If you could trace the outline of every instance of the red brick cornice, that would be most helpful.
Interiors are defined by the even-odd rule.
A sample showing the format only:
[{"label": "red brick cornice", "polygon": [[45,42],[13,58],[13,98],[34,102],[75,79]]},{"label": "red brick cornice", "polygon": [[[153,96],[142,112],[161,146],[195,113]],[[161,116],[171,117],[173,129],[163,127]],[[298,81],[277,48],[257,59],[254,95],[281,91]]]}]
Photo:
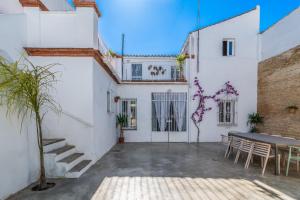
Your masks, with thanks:
[{"label": "red brick cornice", "polygon": [[115,82],[119,84],[120,82],[119,80],[111,70],[109,66],[103,61],[103,56],[100,52],[99,50],[91,48],[31,48],[28,47],[24,48],[29,56],[42,56],[63,57],[93,57],[99,64],[109,75]]},{"label": "red brick cornice", "polygon": [[75,7],[90,7],[94,8],[96,13],[98,16],[99,17],[101,17],[101,14],[96,3],[94,2],[87,1],[81,0],[74,0],[74,3]]},{"label": "red brick cornice", "polygon": [[43,11],[49,11],[49,9],[39,0],[19,0],[19,1],[23,7],[37,7],[41,9]]}]

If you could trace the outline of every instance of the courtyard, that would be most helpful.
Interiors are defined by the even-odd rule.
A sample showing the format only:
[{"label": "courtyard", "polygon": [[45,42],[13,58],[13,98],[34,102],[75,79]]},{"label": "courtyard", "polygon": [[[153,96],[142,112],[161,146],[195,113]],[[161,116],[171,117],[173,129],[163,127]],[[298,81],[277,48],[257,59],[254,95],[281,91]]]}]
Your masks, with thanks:
[{"label": "courtyard", "polygon": [[269,163],[265,176],[261,176],[261,170],[259,162],[254,162],[248,170],[244,169],[244,158],[236,165],[233,164],[233,156],[228,160],[224,158],[224,146],[218,143],[202,143],[198,144],[176,143],[128,143],[124,145],[116,145],[81,177],[77,179],[54,179],[50,181],[56,183],[55,188],[40,192],[31,192],[31,186],[10,197],[9,200],[15,200],[19,199],[26,200],[72,200],[76,199],[80,200],[87,199],[99,200],[124,199],[208,199],[212,200],[217,199],[300,199],[300,193],[299,189],[300,181],[300,176],[296,173],[295,169],[291,170],[289,177],[285,177],[283,173],[279,176],[274,175],[273,165]]}]

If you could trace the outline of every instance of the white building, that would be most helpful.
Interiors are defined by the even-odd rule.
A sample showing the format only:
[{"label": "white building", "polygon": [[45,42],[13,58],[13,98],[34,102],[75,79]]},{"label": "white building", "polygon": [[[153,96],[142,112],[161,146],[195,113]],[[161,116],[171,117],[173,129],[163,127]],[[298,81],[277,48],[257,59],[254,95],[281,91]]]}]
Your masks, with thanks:
[{"label": "white building", "polygon": [[[198,133],[191,117],[198,105],[197,100],[192,101],[196,88],[193,82],[196,76],[208,97],[224,87],[227,80],[235,87],[240,95],[219,95],[221,100],[219,104],[210,99],[205,104],[213,109],[206,112],[200,125],[200,142],[215,142],[220,140],[220,135],[232,130],[247,131],[247,113],[255,112],[257,104],[257,70],[261,47],[259,31],[260,15],[259,7],[235,17],[190,33],[180,53],[187,54],[183,72],[179,74],[175,56],[147,55],[125,56],[122,64],[122,58],[111,56],[98,31],[99,10],[94,2],[75,2],[75,10],[64,0],[2,0],[0,4],[0,54],[10,60],[17,60],[22,53],[26,52],[30,60],[37,65],[45,65],[51,63],[60,63],[53,69],[61,72],[54,96],[63,109],[62,115],[58,116],[50,113],[44,123],[45,138],[65,138],[66,140],[57,144],[56,149],[68,143],[76,146],[63,152],[66,157],[78,152],[85,153],[80,159],[74,160],[68,169],[83,161],[88,161],[83,169],[74,174],[62,170],[51,156],[47,155],[47,176],[57,176],[78,177],[107,152],[117,142],[116,113],[125,113],[129,118],[125,132],[125,141],[130,142],[196,142]],[[37,147],[33,124],[29,119],[20,135],[17,117],[7,118],[5,108],[0,107],[0,156],[1,160],[0,171],[0,198],[4,198],[37,180],[39,164]],[[115,97],[121,97],[116,104]]]}]

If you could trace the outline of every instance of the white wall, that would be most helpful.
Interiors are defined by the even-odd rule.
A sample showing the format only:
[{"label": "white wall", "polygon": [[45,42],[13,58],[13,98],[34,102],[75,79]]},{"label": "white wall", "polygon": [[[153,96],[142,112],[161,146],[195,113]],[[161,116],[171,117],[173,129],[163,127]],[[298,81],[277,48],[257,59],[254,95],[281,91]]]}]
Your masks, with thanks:
[{"label": "white wall", "polygon": [[57,47],[68,48],[98,48],[98,33],[97,24],[98,20],[97,16],[92,8],[77,8],[76,11],[63,12],[61,11],[47,11],[43,12],[36,8],[24,8],[25,12],[27,16],[27,47],[40,47],[53,48]]},{"label": "white wall", "polygon": [[22,54],[24,52],[23,47],[26,42],[26,16],[23,14],[5,14],[1,15],[0,13],[0,22],[1,26],[0,37],[0,50],[4,51],[8,54],[11,59],[15,60],[19,58]]},{"label": "white wall", "polygon": [[[142,79],[145,80],[170,80],[171,78],[171,68],[172,66],[176,66],[176,58],[174,57],[125,57],[124,62],[124,75],[123,79],[126,80],[131,80],[132,78],[132,64],[142,64]],[[149,65],[160,67],[158,66],[162,66],[163,69],[166,69],[166,71],[162,76],[161,72],[158,76],[151,76],[151,70],[148,70]]]},{"label": "white wall", "polygon": [[1,0],[0,5],[0,14],[3,13],[7,13],[5,14],[12,13],[19,13],[23,12],[23,8],[20,3],[19,0]]},{"label": "white wall", "polygon": [[[98,159],[102,157],[112,146],[116,144],[117,133],[116,132],[116,108],[115,110],[116,105],[112,99],[117,95],[117,87],[115,83],[98,63],[94,61],[93,70],[93,113],[94,135],[93,139],[94,143],[94,148]],[[107,91],[111,91],[111,104],[112,112],[107,112]]]},{"label": "white wall", "polygon": [[[259,8],[240,16],[204,29],[200,30],[200,48],[199,57],[200,69],[198,74],[197,69],[197,63],[196,59],[188,59],[187,62],[190,66],[190,99],[197,88],[193,85],[194,77],[198,77],[206,95],[212,95],[218,90],[222,88],[225,82],[230,81],[240,94],[238,100],[238,121],[237,126],[228,127],[218,126],[217,115],[217,104],[213,102],[208,102],[207,106],[211,106],[213,109],[205,113],[204,118],[200,125],[201,132],[200,137],[200,142],[207,142],[220,141],[220,134],[225,134],[230,130],[248,131],[246,124],[248,114],[256,111],[257,93],[257,68],[258,58],[257,54],[259,25]],[[236,55],[232,57],[222,57],[222,41],[226,38],[235,38],[235,43]],[[190,120],[191,141],[196,141],[197,137],[197,129]],[[189,41],[193,36],[194,46],[192,54],[197,54],[196,50],[197,44],[197,32],[193,32],[190,36]],[[190,113],[194,112],[197,105],[197,101],[191,101],[190,109]]]},{"label": "white wall", "polygon": [[[5,107],[0,107],[0,128],[1,126],[0,135],[0,158],[1,162],[0,169],[0,199],[5,198],[37,180],[39,172],[39,161],[37,143],[34,124],[26,119],[23,125],[23,130],[20,129],[20,120],[15,115],[7,116]],[[11,61],[19,59],[23,51],[22,48],[25,42],[26,34],[24,34],[26,29],[25,24],[25,15],[21,14],[9,14],[5,15],[0,15],[0,22],[1,26],[0,37],[0,55],[5,57]]]},{"label": "white wall", "polygon": [[51,11],[68,11],[73,10],[73,9],[69,3],[68,4],[67,0],[41,0],[42,3]]},{"label": "white wall", "polygon": [[260,60],[264,60],[269,58],[280,54],[286,51],[299,45],[300,45],[300,28],[299,24],[300,18],[300,7],[292,12],[287,16],[261,34],[261,44],[262,50],[261,48],[262,59]]},{"label": "white wall", "polygon": [[[125,136],[125,142],[168,142],[168,137],[167,132],[152,132],[152,108],[151,93],[156,92],[167,92],[170,88],[172,92],[187,92],[188,86],[187,84],[168,84],[163,85],[143,84],[145,85],[139,84],[130,84],[126,85],[120,85],[118,88],[118,95],[122,98],[129,98],[137,99],[137,130],[124,130]],[[188,142],[188,131],[184,132],[170,132],[170,142]],[[189,117],[187,113],[187,120]]]}]

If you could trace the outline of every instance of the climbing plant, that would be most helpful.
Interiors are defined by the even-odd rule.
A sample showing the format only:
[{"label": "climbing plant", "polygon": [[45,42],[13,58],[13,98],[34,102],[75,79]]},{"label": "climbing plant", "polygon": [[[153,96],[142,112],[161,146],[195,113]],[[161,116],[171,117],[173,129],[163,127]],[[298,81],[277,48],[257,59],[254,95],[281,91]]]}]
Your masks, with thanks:
[{"label": "climbing plant", "polygon": [[207,107],[206,104],[207,100],[212,100],[218,104],[221,99],[221,95],[231,95],[238,96],[239,94],[235,88],[233,87],[229,81],[225,83],[223,88],[217,91],[215,94],[211,95],[206,95],[204,94],[204,90],[201,86],[197,77],[195,77],[194,84],[195,85],[197,89],[194,95],[193,96],[193,100],[198,100],[198,104],[196,110],[193,112],[191,117],[193,122],[197,129],[197,142],[199,142],[200,132],[200,124],[203,120],[203,115],[204,117],[205,112],[212,110],[212,107]]}]

